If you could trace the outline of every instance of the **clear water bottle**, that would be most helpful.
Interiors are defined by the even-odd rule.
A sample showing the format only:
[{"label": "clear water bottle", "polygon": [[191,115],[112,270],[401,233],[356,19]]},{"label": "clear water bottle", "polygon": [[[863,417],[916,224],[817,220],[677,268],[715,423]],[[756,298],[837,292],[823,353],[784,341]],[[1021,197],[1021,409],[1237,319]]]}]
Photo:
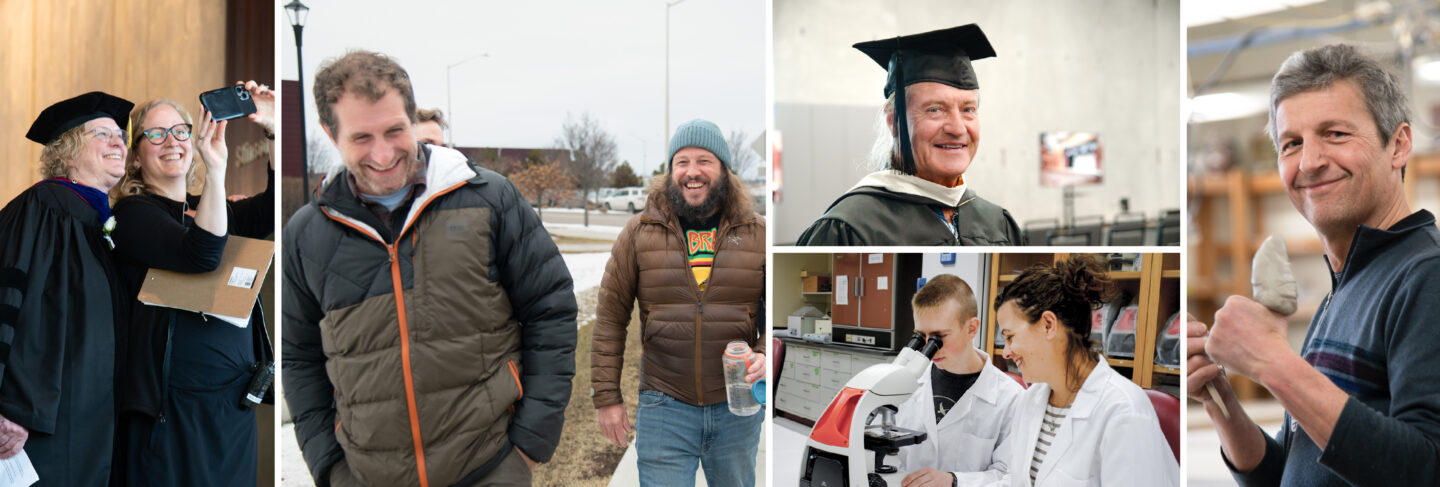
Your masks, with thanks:
[{"label": "clear water bottle", "polygon": [[760,411],[761,406],[754,398],[751,392],[751,385],[745,379],[752,351],[748,344],[742,341],[735,341],[728,344],[723,357],[723,364],[727,390],[728,405],[731,412],[739,416],[750,416]]}]

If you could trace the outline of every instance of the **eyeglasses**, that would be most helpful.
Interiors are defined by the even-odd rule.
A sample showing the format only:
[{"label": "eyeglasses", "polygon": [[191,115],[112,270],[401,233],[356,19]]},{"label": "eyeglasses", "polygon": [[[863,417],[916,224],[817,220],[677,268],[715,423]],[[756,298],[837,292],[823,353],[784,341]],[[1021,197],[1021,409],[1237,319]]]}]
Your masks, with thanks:
[{"label": "eyeglasses", "polygon": [[84,134],[93,137],[98,140],[107,140],[112,137],[117,138],[123,145],[127,140],[127,134],[125,130],[117,128],[113,130],[103,127],[98,127],[85,132]]},{"label": "eyeglasses", "polygon": [[191,135],[192,125],[181,123],[167,129],[158,127],[145,130],[141,132],[145,139],[152,144],[156,145],[160,145],[166,140],[167,134],[174,137],[178,141],[186,141],[190,139]]}]

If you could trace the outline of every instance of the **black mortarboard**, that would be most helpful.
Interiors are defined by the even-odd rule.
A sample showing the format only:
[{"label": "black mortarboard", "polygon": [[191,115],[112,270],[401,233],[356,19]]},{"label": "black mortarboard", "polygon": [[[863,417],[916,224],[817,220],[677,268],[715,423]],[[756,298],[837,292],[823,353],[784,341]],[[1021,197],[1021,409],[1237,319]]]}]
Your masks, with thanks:
[{"label": "black mortarboard", "polygon": [[130,101],[99,91],[94,91],[58,102],[44,109],[32,124],[25,137],[40,144],[49,144],[67,131],[97,118],[108,117],[113,119],[122,126],[126,124],[129,113],[134,106]]},{"label": "black mortarboard", "polygon": [[922,82],[936,82],[964,90],[979,90],[978,80],[971,65],[972,60],[994,57],[996,54],[982,30],[975,23],[961,26],[888,39],[857,43],[852,46],[862,52],[888,71],[884,94],[887,98],[894,94],[897,109],[895,113],[903,161],[902,172],[914,174],[915,170],[904,112],[905,92],[896,88]]},{"label": "black mortarboard", "polygon": [[[863,52],[890,73],[884,92],[887,99],[894,91],[896,86],[928,81],[942,83],[962,90],[975,90],[980,88],[970,61],[992,57],[996,54],[982,30],[975,23],[957,27],[888,39],[856,43],[853,47]],[[904,63],[897,73],[896,52],[903,54]]]}]

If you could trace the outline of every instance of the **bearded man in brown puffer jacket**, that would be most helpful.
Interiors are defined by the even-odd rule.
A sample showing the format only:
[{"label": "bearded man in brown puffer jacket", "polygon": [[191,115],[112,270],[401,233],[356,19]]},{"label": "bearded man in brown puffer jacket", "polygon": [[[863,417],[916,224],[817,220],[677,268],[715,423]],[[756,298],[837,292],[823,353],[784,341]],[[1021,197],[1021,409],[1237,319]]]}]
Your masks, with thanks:
[{"label": "bearded man in brown puffer jacket", "polygon": [[592,346],[592,397],[602,432],[617,446],[625,446],[630,428],[619,388],[626,334],[635,301],[639,300],[643,347],[640,395],[635,428],[637,459],[641,485],[693,485],[698,462],[704,469],[708,486],[753,486],[755,478],[755,461],[763,413],[739,417],[729,411],[721,359],[729,342],[744,341],[754,349],[746,379],[752,382],[764,376],[763,329],[759,320],[764,312],[766,247],[764,220],[755,213],[740,178],[729,169],[730,151],[717,125],[697,118],[680,126],[671,140],[669,173],[654,179],[644,212],[629,221],[615,242],[601,287]]}]

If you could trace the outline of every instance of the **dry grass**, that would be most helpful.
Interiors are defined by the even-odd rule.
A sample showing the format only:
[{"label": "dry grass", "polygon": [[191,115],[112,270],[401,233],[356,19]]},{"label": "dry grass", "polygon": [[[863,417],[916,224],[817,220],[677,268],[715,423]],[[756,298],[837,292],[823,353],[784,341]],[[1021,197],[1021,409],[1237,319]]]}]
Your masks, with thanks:
[{"label": "dry grass", "polygon": [[[537,466],[534,475],[534,486],[606,486],[626,449],[610,443],[599,430],[595,410],[590,398],[591,339],[594,320],[579,327],[575,356],[576,370],[570,403],[565,412],[565,423],[559,447],[551,461]],[[635,424],[634,407],[638,398],[639,365],[641,352],[637,310],[629,327],[624,364],[625,375],[622,379],[621,388],[631,424]],[[579,296],[580,307],[594,309],[599,289],[595,287]]]}]

